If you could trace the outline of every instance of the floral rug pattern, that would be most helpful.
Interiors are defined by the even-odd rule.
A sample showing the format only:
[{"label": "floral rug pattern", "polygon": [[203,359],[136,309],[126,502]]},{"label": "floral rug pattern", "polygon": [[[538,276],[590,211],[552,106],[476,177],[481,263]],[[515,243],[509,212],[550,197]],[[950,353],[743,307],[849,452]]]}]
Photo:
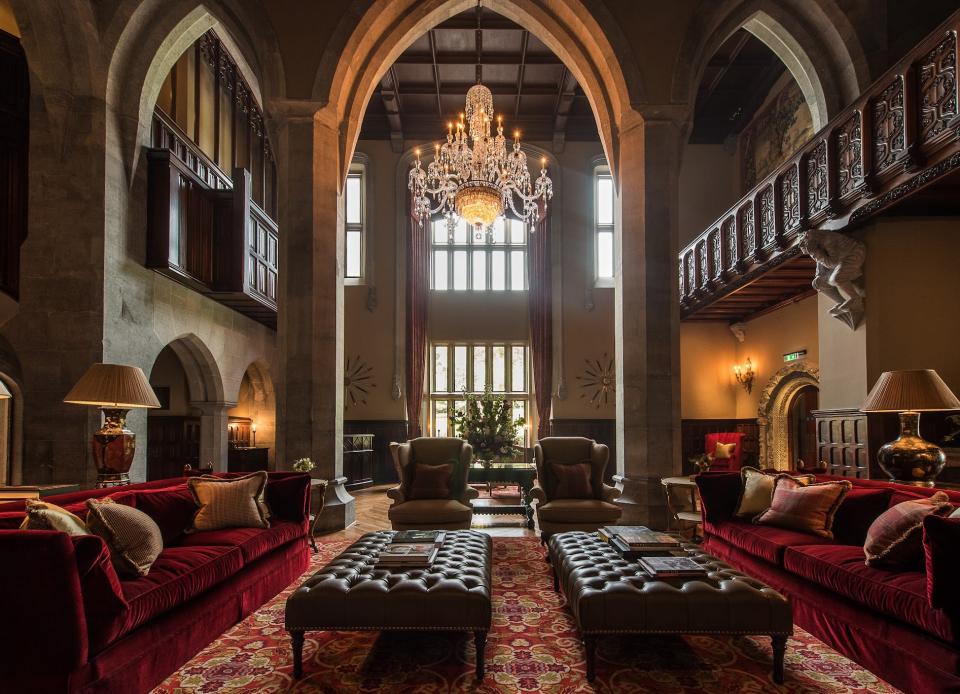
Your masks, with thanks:
[{"label": "floral rug pattern", "polygon": [[[772,683],[770,638],[692,636],[680,638],[616,637],[600,638],[597,650],[597,677],[593,684],[586,682],[584,653],[562,596],[554,591],[544,551],[536,538],[494,538],[493,593],[494,617],[486,648],[487,674],[481,686],[474,681],[474,646],[471,634],[399,632],[311,632],[306,635],[303,679],[293,680],[290,639],[284,628],[284,602],[297,582],[216,640],[154,690],[156,694],[228,692],[300,693],[381,692],[439,693],[548,692],[555,694],[593,692],[686,694],[696,692],[874,694],[895,694],[897,690],[800,629],[789,642],[786,659],[786,682],[781,688]],[[314,572],[348,545],[348,541],[322,542],[308,574]]]}]

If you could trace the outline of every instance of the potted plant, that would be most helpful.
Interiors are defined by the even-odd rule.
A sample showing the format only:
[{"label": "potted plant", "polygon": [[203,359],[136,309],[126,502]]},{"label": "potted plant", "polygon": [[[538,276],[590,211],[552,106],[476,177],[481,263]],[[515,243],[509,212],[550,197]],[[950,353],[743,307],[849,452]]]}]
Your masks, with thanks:
[{"label": "potted plant", "polygon": [[524,423],[521,418],[514,419],[512,415],[512,403],[500,395],[492,393],[489,387],[481,395],[474,395],[464,392],[465,403],[464,407],[453,412],[450,417],[454,429],[473,447],[475,456],[482,464],[486,465],[495,460],[502,460],[511,456],[521,448],[518,442],[518,430]]},{"label": "potted plant", "polygon": [[314,469],[315,465],[311,459],[307,457],[295,460],[292,466],[292,471],[308,473]]}]

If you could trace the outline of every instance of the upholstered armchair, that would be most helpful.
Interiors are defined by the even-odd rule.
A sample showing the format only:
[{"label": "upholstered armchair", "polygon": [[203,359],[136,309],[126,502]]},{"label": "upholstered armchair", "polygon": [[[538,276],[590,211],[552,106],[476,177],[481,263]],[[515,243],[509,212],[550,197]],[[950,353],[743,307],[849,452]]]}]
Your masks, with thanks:
[{"label": "upholstered armchair", "polygon": [[600,526],[617,524],[623,511],[613,501],[620,496],[620,491],[603,483],[605,469],[609,459],[609,448],[584,437],[548,437],[540,440],[534,448],[537,479],[530,496],[537,501],[536,513],[541,535],[544,540],[554,533],[573,530],[596,531]]},{"label": "upholstered armchair", "polygon": [[472,446],[459,438],[421,437],[402,443],[390,443],[390,449],[401,483],[388,491],[387,496],[394,501],[388,510],[388,516],[394,530],[421,529],[469,529],[472,518],[471,500],[480,494],[466,483],[473,456]]},{"label": "upholstered armchair", "polygon": [[[705,452],[711,459],[710,472],[739,471],[742,465],[743,455],[743,444],[744,432],[716,432],[705,434]],[[717,457],[717,443],[722,444],[736,444],[728,458]]]}]

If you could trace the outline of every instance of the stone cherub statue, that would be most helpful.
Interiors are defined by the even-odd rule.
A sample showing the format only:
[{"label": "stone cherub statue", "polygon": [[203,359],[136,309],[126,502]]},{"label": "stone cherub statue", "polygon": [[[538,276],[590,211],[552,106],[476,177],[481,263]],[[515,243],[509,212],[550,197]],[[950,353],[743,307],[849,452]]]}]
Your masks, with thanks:
[{"label": "stone cherub statue", "polygon": [[850,328],[855,330],[863,318],[865,291],[862,286],[863,264],[866,257],[866,247],[864,243],[844,234],[831,231],[809,230],[804,233],[799,245],[801,251],[816,260],[816,272],[812,285],[817,291],[834,300],[835,304],[830,310],[831,315],[847,324]]}]

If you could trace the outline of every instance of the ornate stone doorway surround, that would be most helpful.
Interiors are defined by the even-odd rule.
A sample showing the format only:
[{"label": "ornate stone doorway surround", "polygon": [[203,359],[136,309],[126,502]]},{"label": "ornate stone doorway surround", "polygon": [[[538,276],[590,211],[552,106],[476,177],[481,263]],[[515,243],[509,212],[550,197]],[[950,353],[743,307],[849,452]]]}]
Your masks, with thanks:
[{"label": "ornate stone doorway surround", "polygon": [[789,450],[790,446],[788,421],[789,407],[795,395],[805,386],[812,385],[819,388],[819,369],[803,360],[786,365],[774,374],[766,385],[760,397],[758,411],[759,439],[759,457],[760,467],[781,470],[790,469]]}]

